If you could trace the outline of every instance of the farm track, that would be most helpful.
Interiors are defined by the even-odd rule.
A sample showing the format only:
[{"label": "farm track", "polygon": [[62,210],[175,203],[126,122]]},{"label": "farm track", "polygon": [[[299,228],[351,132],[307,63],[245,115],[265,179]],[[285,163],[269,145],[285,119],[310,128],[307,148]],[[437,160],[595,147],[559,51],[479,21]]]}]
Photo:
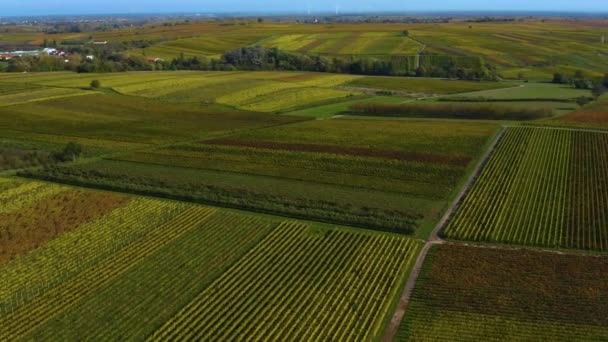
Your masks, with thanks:
[{"label": "farm track", "polygon": [[471,174],[469,178],[441,219],[434,228],[429,239],[425,243],[419,254],[410,274],[400,298],[398,306],[388,326],[382,341],[388,342],[393,341],[399,329],[400,324],[404,316],[416,283],[429,251],[433,245],[442,244],[446,242],[440,236],[441,231],[458,208],[464,197],[472,187],[483,167],[489,159],[504,135],[507,127],[503,127],[483,156]]}]

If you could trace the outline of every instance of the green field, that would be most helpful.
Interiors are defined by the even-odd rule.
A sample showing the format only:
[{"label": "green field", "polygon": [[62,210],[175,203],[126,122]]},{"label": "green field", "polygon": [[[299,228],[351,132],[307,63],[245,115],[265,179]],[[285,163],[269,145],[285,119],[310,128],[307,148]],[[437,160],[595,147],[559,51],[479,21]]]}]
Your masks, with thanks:
[{"label": "green field", "polygon": [[405,317],[400,328],[396,341],[438,341],[442,340],[459,341],[530,341],[534,340],[559,341],[600,341],[608,338],[606,315],[608,306],[602,295],[608,288],[604,276],[608,265],[606,257],[540,252],[529,250],[501,250],[486,248],[443,245],[434,247],[427,258],[415,288]]},{"label": "green field", "polygon": [[[32,145],[55,150],[73,140],[83,145],[87,154],[95,154],[136,149],[159,144],[224,135],[244,129],[283,124],[302,120],[290,117],[270,115],[212,106],[199,106],[191,104],[172,104],[142,97],[125,96],[114,93],[97,93],[87,92],[78,96],[70,96],[52,100],[44,99],[15,106],[0,107],[0,128],[3,134],[0,141],[7,145]],[[19,96],[26,97],[37,91],[22,90]],[[70,91],[76,90],[64,88],[49,88]]]},{"label": "green field", "polygon": [[400,96],[362,96],[356,99],[347,99],[343,101],[338,101],[334,103],[319,105],[287,112],[286,114],[293,116],[299,116],[323,119],[331,118],[335,116],[348,115],[352,105],[359,103],[376,103],[397,104],[412,100],[408,98]]},{"label": "green field", "polygon": [[[84,335],[96,339],[136,339],[192,336],[198,334],[209,336],[228,335],[275,336],[351,336],[362,338],[379,335],[390,308],[418,250],[419,243],[403,237],[370,233],[271,217],[265,217],[188,204],[84,190],[38,182],[2,179],[0,183],[0,202],[9,204],[0,207],[0,239],[3,247],[0,256],[0,322],[0,338],[4,340],[23,340],[76,339]],[[296,304],[300,313],[308,312],[306,316],[290,314]],[[214,314],[192,316],[193,311]],[[259,325],[268,320],[278,324]]]},{"label": "green field", "polygon": [[[321,104],[327,101],[337,101],[361,94],[355,90],[351,91],[337,89],[340,85],[357,78],[358,76],[311,73],[277,72],[255,72],[251,73],[239,72],[141,72],[139,73],[104,74],[93,75],[64,73],[19,75],[0,79],[0,99],[3,106],[41,101],[57,98],[91,94],[95,92],[79,89],[88,87],[92,80],[99,80],[103,88],[109,88],[109,92],[158,100],[166,103],[199,104],[218,104],[244,110],[260,112],[281,112],[309,106],[316,103]],[[12,90],[8,93],[1,92],[3,88]],[[179,106],[174,111],[184,111]],[[36,85],[41,88],[32,90]]]},{"label": "green field", "polygon": [[606,149],[608,141],[608,134],[558,129],[523,128],[509,128],[496,150],[444,233],[447,238],[463,240],[520,244],[557,248],[569,248],[605,251],[608,247],[606,214],[608,207],[606,180]]},{"label": "green field", "polygon": [[461,96],[464,98],[481,98],[491,100],[508,100],[512,101],[519,100],[529,100],[548,101],[573,100],[579,97],[588,97],[592,94],[587,90],[576,89],[569,85],[563,85],[548,83],[526,83],[502,89],[479,91]]},{"label": "green field", "polygon": [[410,55],[417,54],[422,47],[422,45],[398,32],[366,32],[364,33],[332,33],[310,34],[297,34],[274,36],[267,39],[263,40],[261,45],[270,48],[278,48],[289,51],[328,55],[336,56],[343,55]]}]

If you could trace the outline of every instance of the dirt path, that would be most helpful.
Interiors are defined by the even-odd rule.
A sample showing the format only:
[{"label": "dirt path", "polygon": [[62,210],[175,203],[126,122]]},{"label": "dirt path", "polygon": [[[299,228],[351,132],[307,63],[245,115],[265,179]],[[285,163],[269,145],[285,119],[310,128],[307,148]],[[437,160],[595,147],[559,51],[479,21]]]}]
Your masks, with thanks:
[{"label": "dirt path", "polygon": [[506,127],[503,127],[483,156],[471,174],[467,181],[435,227],[419,254],[404,288],[401,295],[399,304],[389,324],[382,340],[385,342],[392,342],[396,336],[401,322],[405,314],[410,298],[423,265],[430,248],[434,245],[446,243],[441,238],[440,233],[450,218],[459,207],[464,197],[471,188],[477,178],[483,167],[487,162],[506,131]]}]

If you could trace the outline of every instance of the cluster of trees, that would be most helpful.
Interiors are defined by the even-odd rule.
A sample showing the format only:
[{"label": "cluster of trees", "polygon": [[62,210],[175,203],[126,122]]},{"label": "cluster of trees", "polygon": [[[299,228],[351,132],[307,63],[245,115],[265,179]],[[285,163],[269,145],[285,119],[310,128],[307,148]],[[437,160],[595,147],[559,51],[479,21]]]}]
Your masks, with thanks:
[{"label": "cluster of trees", "polygon": [[55,163],[73,161],[77,159],[82,153],[82,146],[74,142],[70,142],[65,146],[63,150],[52,153],[41,151],[33,151],[16,148],[0,148],[0,170],[5,170],[18,169],[46,165],[50,165]]},{"label": "cluster of trees", "polygon": [[30,56],[10,59],[7,68],[7,72],[37,72],[60,71],[73,71],[83,73],[117,72],[128,71],[144,71],[155,70],[157,66],[149,62],[145,56],[137,55],[126,53],[115,53],[107,56],[103,55],[100,57],[94,56],[93,60],[87,59],[78,54],[72,55],[68,57],[40,55],[41,56]]},{"label": "cluster of trees", "polygon": [[569,84],[578,89],[587,89],[591,90],[593,97],[596,99],[605,94],[608,88],[608,73],[601,79],[587,79],[583,71],[578,70],[571,78],[558,72],[553,75],[552,83],[559,84]]},{"label": "cluster of trees", "polygon": [[73,142],[69,142],[64,148],[63,150],[53,153],[52,156],[53,160],[59,162],[65,162],[74,161],[79,158],[83,151],[83,149],[81,145],[77,143]]},{"label": "cluster of trees", "polygon": [[[134,54],[125,51],[134,46],[96,48],[91,51],[84,47],[69,58],[67,63],[63,57],[48,56],[25,57],[12,59],[7,70],[13,72],[31,72],[70,70],[83,73],[98,72],[144,71],[157,70],[271,70],[323,72],[368,75],[427,77],[441,77],[471,80],[494,79],[494,73],[480,59],[448,56],[420,56],[417,62],[415,56],[372,58],[355,56],[338,58],[331,58],[323,56],[293,53],[274,48],[248,47],[226,51],[220,59],[201,57],[187,57],[183,55],[170,61],[161,61],[151,62],[144,55]],[[94,59],[82,58],[83,54],[92,55]],[[143,45],[150,42],[141,41]]]}]

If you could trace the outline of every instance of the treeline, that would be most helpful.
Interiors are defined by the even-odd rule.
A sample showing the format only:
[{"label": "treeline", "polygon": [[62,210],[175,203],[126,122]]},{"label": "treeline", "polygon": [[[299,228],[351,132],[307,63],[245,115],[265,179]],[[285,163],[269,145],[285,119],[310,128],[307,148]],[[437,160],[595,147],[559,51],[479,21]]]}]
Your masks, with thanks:
[{"label": "treeline", "polygon": [[71,142],[66,145],[61,151],[52,152],[33,150],[26,150],[18,148],[0,147],[0,170],[5,170],[18,169],[39,166],[46,166],[58,163],[72,161],[79,157],[82,152],[82,148],[79,144]]},{"label": "treeline", "polygon": [[[164,70],[215,70],[219,71],[246,70],[256,71],[265,70],[326,72],[365,75],[424,77],[437,77],[472,80],[495,79],[495,72],[479,57],[445,56],[407,56],[367,57],[353,56],[332,58],[323,56],[294,53],[274,48],[248,47],[227,51],[220,58],[194,57],[186,57],[182,55],[170,61],[158,60],[151,62],[146,56],[116,51],[124,48],[106,47],[95,51],[84,50],[70,57],[67,62],[61,57],[47,56],[15,58],[8,64],[8,71],[16,72],[69,70],[79,72],[110,72]],[[80,54],[91,54],[94,58],[83,58]],[[146,45],[142,40],[141,44]]]},{"label": "treeline", "polygon": [[552,110],[548,108],[524,108],[483,104],[426,104],[418,103],[396,104],[364,103],[358,103],[351,106],[349,114],[355,115],[393,117],[434,118],[471,119],[500,120],[534,120],[548,117],[552,115]]},{"label": "treeline", "polygon": [[577,89],[590,89],[594,98],[598,98],[604,94],[608,88],[608,74],[605,74],[603,78],[599,79],[591,79],[587,78],[584,72],[579,70],[574,73],[574,75],[570,76],[560,73],[555,73],[552,80],[552,83],[559,84],[567,84]]},{"label": "treeline", "polygon": [[347,57],[331,57],[293,53],[274,48],[270,49],[259,47],[249,47],[226,51],[221,58],[220,64],[239,70],[281,70],[327,72],[366,75],[436,77],[443,77],[475,80],[491,78],[493,74],[481,58],[475,57],[445,56],[397,56],[375,57],[362,57],[354,55]]}]

